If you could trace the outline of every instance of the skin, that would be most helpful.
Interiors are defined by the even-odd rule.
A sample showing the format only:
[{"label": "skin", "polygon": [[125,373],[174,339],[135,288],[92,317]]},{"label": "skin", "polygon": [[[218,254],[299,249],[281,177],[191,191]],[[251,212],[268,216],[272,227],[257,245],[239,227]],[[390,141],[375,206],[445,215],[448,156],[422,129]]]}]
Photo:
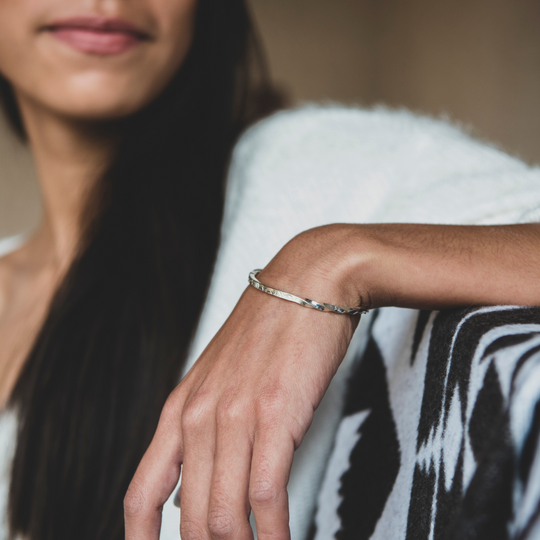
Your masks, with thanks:
[{"label": "skin", "polygon": [[[23,248],[0,260],[0,399],[4,404],[12,389],[56,287],[73,258],[81,232],[81,216],[87,196],[116,145],[110,121],[134,113],[158,95],[184,60],[192,37],[195,0],[0,0],[0,70],[14,86],[36,163],[45,207],[41,226]],[[182,465],[181,532],[183,540],[220,539],[251,540],[248,516],[253,510],[260,540],[289,539],[286,486],[294,452],[311,423],[313,414],[340,364],[359,318],[314,312],[249,289],[245,291],[229,319],[167,401],[154,438],[137,471],[125,499],[126,535],[127,540],[158,540],[162,506],[176,486]],[[307,231],[290,241],[259,276],[264,283],[305,296],[337,304],[373,307],[391,305],[415,308],[438,308],[470,304],[540,304],[540,231],[537,225],[470,227],[399,225],[333,225]],[[77,52],[39,30],[53,19],[82,14],[122,17],[142,27],[151,38],[124,55],[106,57]]]}]

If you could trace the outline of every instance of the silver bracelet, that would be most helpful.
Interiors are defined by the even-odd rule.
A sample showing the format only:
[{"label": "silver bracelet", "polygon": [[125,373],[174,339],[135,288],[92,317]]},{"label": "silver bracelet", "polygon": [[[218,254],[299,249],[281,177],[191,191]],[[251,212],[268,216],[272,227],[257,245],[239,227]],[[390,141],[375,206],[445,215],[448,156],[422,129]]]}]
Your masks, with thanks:
[{"label": "silver bracelet", "polygon": [[250,285],[263,292],[282,299],[296,303],[304,307],[311,308],[321,311],[328,311],[340,314],[355,315],[368,313],[367,309],[361,306],[353,308],[347,307],[340,307],[326,303],[320,303],[306,298],[304,299],[294,295],[265,285],[258,280],[256,276],[263,270],[257,269],[250,272],[248,280]]}]

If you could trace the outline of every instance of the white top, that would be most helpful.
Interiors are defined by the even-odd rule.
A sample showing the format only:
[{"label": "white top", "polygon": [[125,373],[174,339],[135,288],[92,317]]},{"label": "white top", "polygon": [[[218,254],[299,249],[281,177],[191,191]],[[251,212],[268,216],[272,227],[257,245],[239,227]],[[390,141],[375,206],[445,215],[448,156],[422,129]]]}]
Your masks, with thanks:
[{"label": "white top", "polygon": [[[188,360],[189,368],[224,322],[247,284],[247,275],[252,269],[264,267],[283,245],[296,234],[311,227],[336,222],[414,222],[418,223],[491,224],[536,220],[540,215],[540,172],[490,146],[475,141],[455,127],[403,111],[374,110],[368,111],[352,108],[307,106],[295,111],[279,113],[253,127],[244,135],[235,148],[229,176],[221,245],[209,293]],[[315,415],[313,424],[296,454],[289,486],[292,540],[303,540],[310,522],[322,476],[338,422],[349,360],[363,345],[364,317],[345,361],[339,370]],[[178,539],[179,511],[170,498],[164,509],[161,540]],[[11,453],[3,446],[14,437],[15,422],[4,414],[0,420],[0,465],[5,470],[11,461]],[[0,513],[5,503],[5,481],[0,480]]]}]

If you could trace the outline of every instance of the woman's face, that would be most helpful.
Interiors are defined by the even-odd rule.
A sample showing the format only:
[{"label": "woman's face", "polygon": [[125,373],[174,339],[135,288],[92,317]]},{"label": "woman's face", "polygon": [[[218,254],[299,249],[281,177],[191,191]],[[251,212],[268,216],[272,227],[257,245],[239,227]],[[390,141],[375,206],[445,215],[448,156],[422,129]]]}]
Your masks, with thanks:
[{"label": "woman's face", "polygon": [[196,0],[0,0],[0,72],[12,84],[17,95],[62,115],[76,119],[111,119],[128,115],[140,109],[160,93],[180,67],[188,51],[193,35]]}]

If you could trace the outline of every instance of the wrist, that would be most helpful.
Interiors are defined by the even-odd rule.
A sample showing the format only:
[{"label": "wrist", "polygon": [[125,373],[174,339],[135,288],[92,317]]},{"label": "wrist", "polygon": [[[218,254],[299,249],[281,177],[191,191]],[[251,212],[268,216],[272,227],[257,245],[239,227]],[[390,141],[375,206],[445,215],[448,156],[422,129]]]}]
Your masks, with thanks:
[{"label": "wrist", "polygon": [[381,248],[375,238],[362,225],[334,224],[308,230],[293,238],[276,256],[259,275],[260,279],[269,286],[292,292],[296,295],[336,305],[375,307],[379,304],[375,286],[377,282],[374,261],[379,258]]}]

